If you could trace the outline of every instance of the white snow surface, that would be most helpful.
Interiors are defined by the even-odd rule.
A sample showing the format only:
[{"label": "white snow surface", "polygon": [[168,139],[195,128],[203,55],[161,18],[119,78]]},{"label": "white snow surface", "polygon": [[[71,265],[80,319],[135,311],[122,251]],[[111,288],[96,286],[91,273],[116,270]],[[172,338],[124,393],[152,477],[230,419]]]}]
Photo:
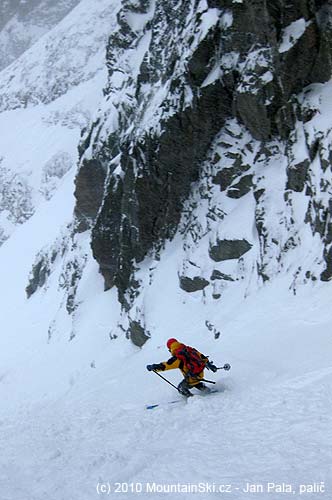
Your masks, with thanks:
[{"label": "white snow surface", "polygon": [[121,5],[121,0],[81,0],[77,6],[56,26],[42,37],[18,59],[0,73],[0,107],[5,110],[52,101],[85,81],[90,80],[100,71],[105,69],[105,61],[106,45],[108,37],[117,24],[116,15]]},{"label": "white snow surface", "polygon": [[16,226],[28,220],[42,201],[51,198],[59,187],[65,174],[72,169],[76,171],[78,159],[78,147],[82,130],[90,127],[99,108],[107,78],[105,59],[107,37],[115,22],[120,2],[115,2],[82,0],[57,26],[48,32],[18,59],[0,73],[0,109],[0,180],[3,187],[0,191],[0,244],[8,238],[15,230]]},{"label": "white snow surface", "polygon": [[[0,69],[6,67],[16,59],[42,36],[63,19],[68,13],[80,0],[39,0],[32,2],[20,1],[19,3],[5,0],[1,6],[7,14],[1,21],[2,29],[0,29]],[[7,11],[9,6],[10,12]]]},{"label": "white snow surface", "polygon": [[[1,447],[0,472],[3,500],[13,500],[19,497],[40,500],[51,492],[54,500],[98,499],[97,484],[134,483],[143,486],[142,498],[164,498],[165,494],[147,493],[148,484],[232,484],[233,492],[227,496],[238,500],[249,496],[242,491],[248,482],[265,485],[269,482],[291,484],[297,493],[291,497],[257,493],[257,498],[299,498],[299,485],[323,481],[326,488],[331,488],[330,477],[332,455],[331,446],[332,379],[330,325],[331,320],[330,305],[331,285],[305,288],[295,297],[285,293],[285,282],[278,280],[235,307],[230,303],[215,307],[205,307],[201,297],[188,298],[178,289],[176,267],[178,256],[177,241],[169,245],[156,272],[154,283],[147,298],[149,321],[153,326],[152,337],[143,349],[136,348],[121,335],[110,342],[109,330],[117,331],[115,323],[119,315],[113,290],[105,294],[93,261],[87,265],[80,293],[82,304],[76,318],[79,335],[70,342],[65,337],[65,323],[62,337],[47,343],[46,327],[52,307],[58,301],[56,288],[27,301],[16,293],[23,285],[30,257],[38,247],[57,233],[60,219],[63,223],[70,218],[70,202],[54,217],[54,204],[59,208],[57,196],[69,200],[73,178],[66,178],[66,185],[52,200],[42,216],[35,216],[1,247],[1,274],[6,284],[6,294],[2,299],[1,373],[0,396],[5,403],[1,408]],[[231,363],[232,371],[208,375],[222,392],[206,397],[196,396],[188,401],[151,410],[145,410],[145,404],[179,399],[174,390],[155,375],[145,370],[145,364],[168,359],[164,340],[173,335],[211,355],[216,364]],[[223,332],[216,341],[204,326],[207,317]],[[30,235],[24,256],[18,252],[19,232],[21,241]],[[176,384],[180,379],[180,373],[168,372],[168,378]],[[193,493],[179,493],[168,497],[190,499]],[[17,257],[14,276],[7,264]],[[305,499],[330,498],[307,493]],[[211,493],[196,496],[203,498],[219,496]],[[122,493],[123,498],[133,498],[136,494]]]},{"label": "white snow surface", "polygon": [[[201,185],[194,186],[192,195],[198,204],[194,212],[204,234],[196,246],[186,236],[186,250],[180,233],[165,249],[160,260],[146,259],[137,273],[145,288],[136,305],[143,308],[150,338],[141,350],[132,344],[122,330],[125,323],[114,289],[105,293],[96,262],[92,259],[89,232],[71,237],[77,150],[81,129],[90,126],[100,105],[107,72],[103,65],[103,41],[115,18],[120,2],[82,0],[75,10],[49,34],[56,39],[72,26],[68,33],[72,53],[58,60],[56,78],[67,78],[68,88],[59,95],[49,94],[46,72],[37,81],[27,65],[37,64],[39,49],[41,66],[45,68],[43,38],[23,56],[16,72],[11,84],[6,78],[16,65],[0,73],[1,84],[12,98],[29,86],[48,98],[34,101],[26,108],[9,109],[0,114],[0,170],[14,193],[4,201],[1,223],[8,235],[0,249],[1,302],[0,363],[0,500],[91,500],[106,496],[113,498],[169,498],[177,500],[216,498],[274,500],[296,498],[331,500],[332,439],[331,282],[295,280],[298,263],[320,275],[322,242],[303,222],[306,207],[303,193],[293,193],[291,213],[282,213],[287,168],[283,155],[254,165],[255,150],[247,152],[247,161],[260,186],[267,189],[264,202],[272,235],[278,234],[279,248],[271,244],[266,253],[269,274],[275,278],[265,284],[257,280],[258,237],[253,218],[253,198],[250,193],[238,200],[228,198],[216,188],[209,205],[225,212],[222,222],[207,222],[208,200],[195,197]],[[199,349],[220,366],[227,362],[233,366],[230,372],[206,373],[207,378],[215,381],[220,393],[205,397],[201,395],[169,406],[167,402],[181,398],[171,386],[146,369],[146,364],[167,360],[166,340],[172,336]],[[304,135],[310,137],[331,127],[331,82],[313,87],[302,97],[304,103],[319,110],[312,120],[295,130],[294,165],[304,157]],[[212,267],[237,276],[220,300],[211,300],[211,292],[186,293],[179,288],[179,274],[186,257],[210,277]],[[208,243],[216,238],[247,238],[254,246],[241,262],[232,261],[215,264],[208,260]],[[25,291],[29,274],[39,252],[52,253],[52,249],[59,250],[45,285],[27,299]],[[67,268],[74,258],[84,270],[77,289],[76,310],[70,316],[65,308]],[[12,204],[17,194],[17,177],[19,186],[26,185],[32,199],[26,217],[18,226]],[[289,250],[280,263],[274,256],[293,234],[286,221],[292,217],[303,244]],[[79,56],[74,27],[81,14],[88,33]],[[231,485],[231,493],[207,490],[196,494],[188,490],[201,484],[207,488]],[[151,14],[131,17],[132,26],[140,30]],[[291,485],[292,491],[267,490],[268,483]],[[235,153],[251,141],[246,135],[232,144]],[[263,492],[245,493],[247,484],[262,485]],[[181,379],[179,371],[164,374],[176,385]],[[204,30],[215,21],[215,11],[206,14]],[[208,320],[220,334],[218,339],[205,325]],[[146,404],[161,403],[161,407],[146,411]],[[92,26],[98,21],[104,31],[95,33]],[[312,163],[312,176],[318,175],[318,164]],[[218,73],[214,69],[208,77],[213,82]],[[234,138],[242,131],[230,126]],[[332,194],[328,191],[321,194],[323,202]],[[116,483],[121,483],[122,493],[115,493]],[[172,493],[162,493],[172,484],[175,489]],[[139,44],[136,55],[143,56],[143,49]],[[323,483],[324,492],[313,491]],[[110,495],[101,493],[110,486]]]},{"label": "white snow surface", "polygon": [[[41,290],[27,301],[23,290],[31,262],[38,249],[56,238],[70,220],[73,207],[73,175],[69,172],[57,193],[0,248],[0,270],[4,291],[1,302],[2,332],[0,339],[0,352],[1,442],[0,475],[3,500],[22,498],[40,500],[48,496],[55,500],[89,500],[99,497],[96,486],[114,488],[110,498],[116,498],[116,483],[135,484],[129,488],[142,488],[142,493],[121,492],[121,498],[162,498],[191,499],[194,493],[178,492],[167,495],[159,488],[187,488],[202,485],[232,485],[231,499],[260,498],[300,498],[299,486],[323,482],[326,490],[331,492],[332,376],[330,328],[331,318],[330,302],[331,284],[311,285],[300,288],[296,296],[289,294],[287,277],[281,277],[249,297],[236,302],[233,297],[222,304],[207,303],[201,293],[189,295],[179,289],[177,271],[181,247],[179,238],[168,244],[160,262],[155,264],[153,283],[144,298],[152,337],[142,349],[133,346],[125,337],[118,326],[120,314],[115,291],[103,292],[103,284],[94,260],[88,259],[78,293],[80,306],[75,316],[76,337],[68,342],[68,325],[64,317],[60,322],[57,335],[47,340],[47,327],[59,303],[60,290],[56,285],[57,267],[46,290]],[[168,359],[165,340],[172,336],[197,347],[219,365],[229,362],[232,366],[231,372],[208,373],[208,378],[215,380],[221,392],[210,396],[200,396],[172,405],[165,403],[179,398],[174,389],[144,368],[146,364]],[[296,493],[282,494],[267,492],[267,483],[288,483]],[[264,485],[264,493],[250,494],[244,492],[247,483]],[[204,325],[207,318],[222,334],[216,340]],[[305,493],[304,499],[329,498],[329,494]],[[174,384],[182,379],[176,371],[165,374]],[[197,498],[218,498],[219,494],[207,490]],[[87,235],[81,235],[79,243],[83,249],[88,245]],[[164,403],[154,410],[145,410],[145,404]],[[110,332],[119,336],[110,340]]]},{"label": "white snow surface", "polygon": [[282,53],[286,52],[292,48],[302,36],[308,26],[309,26],[310,22],[306,22],[304,17],[293,22],[283,30],[282,39],[279,48],[279,52]]}]

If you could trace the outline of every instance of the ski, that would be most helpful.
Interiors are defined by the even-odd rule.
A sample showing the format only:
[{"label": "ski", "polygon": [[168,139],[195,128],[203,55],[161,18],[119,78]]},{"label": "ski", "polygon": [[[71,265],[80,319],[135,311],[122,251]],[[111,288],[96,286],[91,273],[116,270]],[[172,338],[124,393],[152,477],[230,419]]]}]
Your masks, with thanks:
[{"label": "ski", "polygon": [[[177,399],[179,400],[175,400],[162,403],[158,403],[149,405],[146,405],[145,408],[149,410],[159,407],[166,406],[173,404],[184,402],[188,401],[186,400],[188,399]],[[212,390],[208,393],[204,393],[192,395],[191,397],[203,396],[204,397],[208,396],[212,394],[220,392],[221,391],[216,390]]]},{"label": "ski", "polygon": [[183,399],[179,400],[169,401],[168,402],[152,404],[153,405],[148,405],[144,408],[149,409],[153,409],[157,407],[165,406],[177,403],[183,402],[187,401]]}]

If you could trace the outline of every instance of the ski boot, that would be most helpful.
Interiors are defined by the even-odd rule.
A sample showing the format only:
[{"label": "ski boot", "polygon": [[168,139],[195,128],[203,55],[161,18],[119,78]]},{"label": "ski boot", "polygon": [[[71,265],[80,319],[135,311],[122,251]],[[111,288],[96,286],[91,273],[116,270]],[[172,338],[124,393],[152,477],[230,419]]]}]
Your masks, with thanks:
[{"label": "ski boot", "polygon": [[186,380],[183,380],[178,386],[178,390],[180,393],[181,394],[186,397],[190,397],[194,395],[189,391],[189,387],[190,387]]},{"label": "ski boot", "polygon": [[201,382],[194,386],[194,387],[202,392],[207,394],[211,392],[211,389],[202,382]]}]

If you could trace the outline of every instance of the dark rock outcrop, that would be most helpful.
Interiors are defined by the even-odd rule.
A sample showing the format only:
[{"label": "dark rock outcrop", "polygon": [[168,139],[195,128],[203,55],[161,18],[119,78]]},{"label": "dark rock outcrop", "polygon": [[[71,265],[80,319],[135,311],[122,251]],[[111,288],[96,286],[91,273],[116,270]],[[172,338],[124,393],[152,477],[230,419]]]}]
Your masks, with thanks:
[{"label": "dark rock outcrop", "polygon": [[[195,98],[192,106],[173,116],[163,124],[164,131],[160,137],[147,134],[137,143],[122,147],[121,167],[124,174],[123,179],[113,176],[108,187],[103,205],[98,215],[93,231],[92,246],[94,255],[105,278],[106,289],[114,284],[124,291],[128,285],[134,261],[140,262],[151,248],[161,241],[174,236],[180,219],[183,202],[189,195],[191,183],[198,179],[199,167],[207,152],[216,134],[223,125],[231,110],[231,101],[228,93],[219,82],[202,89],[200,97]],[[141,173],[137,176],[133,173],[135,169]]]},{"label": "dark rock outcrop", "polygon": [[215,55],[219,47],[221,34],[219,26],[216,26],[214,29],[210,30],[206,38],[201,42],[189,61],[188,68],[188,80],[193,88],[198,87],[202,84],[212,69],[215,62]]},{"label": "dark rock outcrop", "polygon": [[[332,46],[330,21],[327,1],[316,4],[306,0],[286,3],[278,0],[270,2],[257,0],[252,2],[245,2],[234,5],[233,10],[234,17],[232,35],[229,39],[235,49],[241,53],[241,58],[250,55],[250,64],[245,65],[241,75],[237,77],[238,84],[235,91],[235,112],[257,140],[267,140],[276,134],[281,134],[285,139],[293,128],[294,122],[292,107],[289,103],[291,97],[302,90],[305,86],[315,82],[325,82],[329,80],[332,68],[331,52]],[[303,20],[304,30],[301,36],[284,49],[280,50],[283,32],[292,22]]]},{"label": "dark rock outcrop", "polygon": [[215,245],[211,246],[209,250],[209,254],[212,259],[217,262],[239,258],[251,249],[252,246],[247,240],[244,239],[240,240],[218,240]]},{"label": "dark rock outcrop", "polygon": [[213,177],[212,182],[220,186],[220,191],[225,191],[232,183],[236,179],[244,172],[251,169],[250,165],[244,164],[241,157],[237,157],[234,162],[232,167],[225,168],[221,170]]},{"label": "dark rock outcrop", "polygon": [[39,288],[43,287],[47,280],[51,272],[51,266],[49,261],[46,256],[41,256],[39,261],[34,265],[32,270],[30,274],[29,282],[26,288],[26,292],[27,298],[30,298]]},{"label": "dark rock outcrop", "polygon": [[268,140],[271,136],[271,119],[268,114],[268,109],[263,98],[258,94],[253,94],[250,92],[241,92],[236,97],[236,107],[239,117],[249,130],[254,137],[259,140]]},{"label": "dark rock outcrop", "polygon": [[308,174],[308,170],[310,166],[310,162],[307,159],[297,164],[290,166],[287,170],[287,182],[286,189],[290,189],[296,192],[302,192],[304,189]]},{"label": "dark rock outcrop", "polygon": [[234,184],[228,189],[227,194],[228,197],[237,199],[243,196],[249,192],[250,192],[253,185],[252,180],[253,176],[252,175],[248,175],[240,178],[240,180],[235,184]]},{"label": "dark rock outcrop", "polygon": [[[327,1],[298,0],[291,2],[256,0],[241,3],[228,0],[208,0],[208,8],[220,8],[220,19],[208,30],[195,48],[191,47],[201,27],[202,12],[194,13],[191,33],[186,34],[189,3],[172,1],[156,3],[155,15],[140,32],[128,22],[127,12],[149,12],[149,2],[138,3],[126,1],[118,15],[119,30],[111,35],[107,50],[107,64],[110,81],[104,96],[111,101],[114,90],[111,83],[114,72],[124,73],[118,65],[119,55],[136,48],[143,34],[149,32],[149,45],[137,76],[123,76],[122,96],[129,95],[123,104],[115,99],[114,106],[118,115],[118,130],[110,133],[108,141],[98,144],[98,134],[87,134],[86,147],[93,151],[93,160],[84,161],[84,146],[81,150],[83,161],[76,184],[77,206],[75,212],[79,222],[79,231],[92,226],[92,250],[105,280],[105,289],[117,285],[122,304],[129,307],[125,295],[132,285],[135,268],[150,252],[160,251],[166,239],[171,239],[176,233],[185,200],[189,195],[192,183],[198,180],[201,167],[213,142],[227,120],[232,117],[244,124],[254,138],[262,143],[262,151],[266,142],[274,138],[286,140],[301,117],[297,95],[308,84],[325,81],[330,77],[332,66],[331,10]],[[246,194],[254,187],[249,165],[239,156],[232,165],[214,172],[213,182],[230,197],[237,198]],[[209,250],[212,260],[237,259],[250,250],[251,244],[244,240],[222,240]],[[154,96],[148,91],[156,85],[160,88],[167,85],[167,94],[158,107],[159,125],[142,126],[140,121]],[[289,167],[287,189],[301,192],[305,186],[307,164]],[[287,37],[287,29],[295,21],[302,26],[297,38]],[[258,214],[256,218],[258,233],[265,239],[262,217]],[[223,160],[216,153],[211,163],[215,165]],[[255,200],[260,201],[262,191],[256,189]],[[115,157],[119,165],[112,174]],[[183,57],[183,43],[188,48]],[[108,173],[104,191],[105,169]],[[325,169],[327,159],[321,155]]]},{"label": "dark rock outcrop", "polygon": [[104,192],[105,172],[100,162],[96,160],[92,160],[88,161],[83,161],[75,180],[75,195],[76,199],[75,212],[76,219],[78,223],[77,228],[78,232],[82,232],[90,228],[96,217],[101,204]]},{"label": "dark rock outcrop", "polygon": [[229,275],[223,273],[218,270],[214,269],[210,278],[212,281],[217,280],[234,281],[234,279]]},{"label": "dark rock outcrop", "polygon": [[143,346],[150,337],[150,335],[146,331],[142,325],[137,321],[130,321],[129,330],[128,328],[127,335],[136,346],[141,347]]},{"label": "dark rock outcrop", "polygon": [[329,250],[325,252],[324,258],[326,263],[326,269],[322,272],[320,277],[321,281],[330,281],[332,278],[332,248],[331,246]]},{"label": "dark rock outcrop", "polygon": [[190,293],[202,290],[207,286],[209,285],[209,281],[201,277],[195,276],[194,278],[190,278],[185,276],[181,276],[180,279],[180,288],[181,288],[185,291]]},{"label": "dark rock outcrop", "polygon": [[[300,92],[304,86],[314,82],[315,80],[312,76],[312,71],[315,64],[318,53],[319,43],[319,35],[317,25],[315,22],[307,25],[303,34],[289,51],[281,53],[280,70],[282,76],[283,94],[283,98],[286,102],[292,94]],[[317,74],[315,78],[319,78]]]}]

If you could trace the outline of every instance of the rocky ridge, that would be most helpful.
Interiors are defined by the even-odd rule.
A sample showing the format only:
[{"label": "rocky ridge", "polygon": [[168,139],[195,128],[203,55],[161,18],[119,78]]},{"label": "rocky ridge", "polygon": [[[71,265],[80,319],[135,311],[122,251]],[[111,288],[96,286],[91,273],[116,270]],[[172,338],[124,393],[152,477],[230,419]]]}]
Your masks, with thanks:
[{"label": "rocky ridge", "polygon": [[[221,234],[225,216],[222,199],[240,200],[245,196],[250,197],[255,230],[254,240],[248,241],[239,234],[232,240],[219,236],[208,252],[213,261],[245,259],[254,243],[258,253],[257,272],[266,281],[282,263],[281,254],[300,244],[294,217],[293,198],[306,189],[308,200],[306,213],[297,216],[307,222],[313,234],[319,232],[324,247],[323,254],[328,267],[317,278],[328,279],[330,229],[319,220],[324,209],[314,200],[321,197],[321,190],[329,190],[328,182],[316,192],[313,188],[313,166],[316,157],[321,172],[330,171],[330,152],[327,137],[318,137],[309,124],[315,113],[302,91],[312,84],[329,80],[331,73],[331,6],[329,2],[298,1],[292,4],[260,1],[253,2],[211,1],[153,3],[124,2],[118,17],[119,28],[109,39],[107,56],[109,80],[105,98],[109,107],[89,134],[82,155],[82,168],[77,180],[90,169],[92,189],[97,189],[93,181],[94,172],[103,169],[107,178],[102,202],[94,210],[94,218],[88,205],[92,231],[92,249],[105,280],[105,288],[117,285],[124,307],[131,308],[130,289],[137,287],[134,270],[147,255],[157,255],[167,239],[173,238],[183,217],[183,208],[195,185],[201,181],[206,187],[205,197],[212,198],[212,191],[220,191],[218,206],[209,206],[209,213],[215,212]],[[262,172],[277,162],[282,190],[281,209],[287,214],[280,222],[284,236],[278,236],[279,228],[270,228],[268,218],[269,178]],[[76,195],[82,214],[87,191],[82,195],[77,189]],[[199,286],[196,275],[194,289],[206,287],[206,276]],[[300,161],[295,150],[308,151]],[[188,276],[179,281],[188,289]],[[133,53],[136,58],[135,66],[129,58]],[[190,229],[200,234],[199,228]]]},{"label": "rocky ridge", "polygon": [[[92,124],[83,135],[79,148],[79,170],[76,178],[75,239],[82,233],[91,233],[91,248],[104,279],[106,290],[115,286],[123,309],[121,328],[140,347],[150,335],[145,316],[144,298],[169,240],[180,241],[178,273],[179,287],[183,294],[201,294],[204,301],[221,302],[227,293],[242,297],[284,272],[289,278],[289,288],[294,294],[302,284],[330,280],[332,276],[331,185],[331,131],[324,106],[330,100],[332,9],[330,1],[266,2],[262,0],[251,2],[214,0],[161,2],[124,0],[116,14],[116,23],[107,45],[108,80],[104,92],[104,101]],[[303,248],[311,248],[307,254],[303,255]],[[75,304],[75,289],[70,302]]]}]

